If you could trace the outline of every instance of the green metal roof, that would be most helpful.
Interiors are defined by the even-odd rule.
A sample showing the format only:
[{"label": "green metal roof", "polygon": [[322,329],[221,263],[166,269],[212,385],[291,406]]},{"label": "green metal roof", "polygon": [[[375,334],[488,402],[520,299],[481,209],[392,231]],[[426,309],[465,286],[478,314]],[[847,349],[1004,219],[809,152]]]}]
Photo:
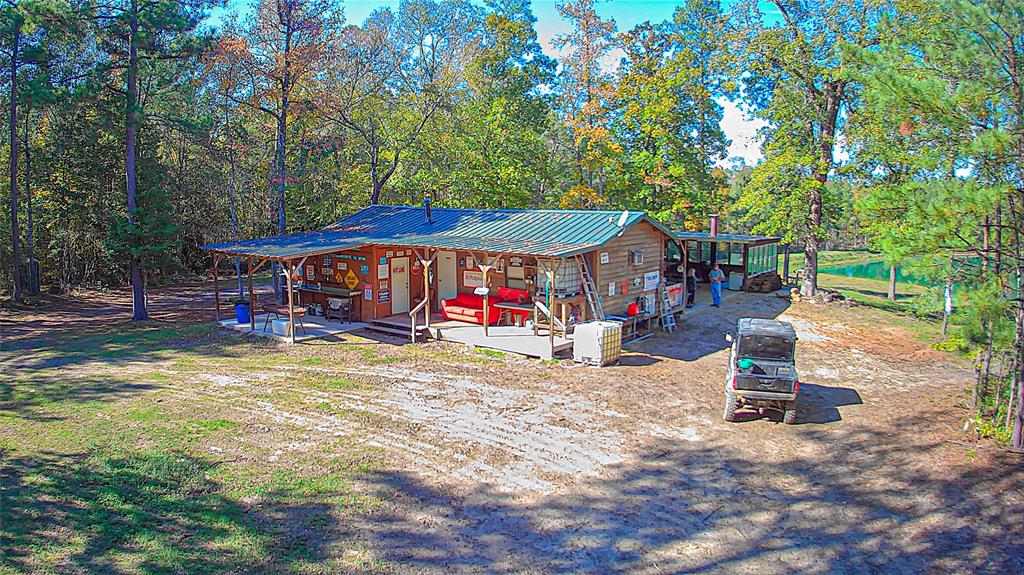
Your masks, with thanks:
[{"label": "green metal roof", "polygon": [[730,242],[748,244],[775,243],[780,242],[782,237],[739,234],[718,234],[712,237],[708,232],[700,232],[678,231],[673,235],[680,240],[699,241],[707,241]]},{"label": "green metal roof", "polygon": [[641,221],[647,221],[671,238],[674,234],[640,211],[468,209],[432,208],[431,222],[427,222],[424,207],[376,205],[368,207],[323,230],[234,242],[206,245],[202,249],[233,255],[285,259],[358,248],[366,245],[474,250],[490,252],[500,252],[549,257],[567,257],[592,250],[617,237],[625,229]]}]

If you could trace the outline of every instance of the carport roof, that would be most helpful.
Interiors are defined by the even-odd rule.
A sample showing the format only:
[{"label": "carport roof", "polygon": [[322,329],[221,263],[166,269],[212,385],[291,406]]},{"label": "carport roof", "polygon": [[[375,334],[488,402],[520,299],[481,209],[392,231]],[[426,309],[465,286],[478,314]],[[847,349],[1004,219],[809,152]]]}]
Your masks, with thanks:
[{"label": "carport roof", "polygon": [[641,211],[471,209],[433,208],[431,221],[427,222],[424,207],[376,205],[368,207],[322,230],[200,246],[205,250],[229,255],[248,256],[281,260],[353,249],[369,245],[472,250],[551,257],[567,257],[593,250],[618,236],[627,228],[641,221],[647,221],[669,237],[674,237],[672,233]]}]

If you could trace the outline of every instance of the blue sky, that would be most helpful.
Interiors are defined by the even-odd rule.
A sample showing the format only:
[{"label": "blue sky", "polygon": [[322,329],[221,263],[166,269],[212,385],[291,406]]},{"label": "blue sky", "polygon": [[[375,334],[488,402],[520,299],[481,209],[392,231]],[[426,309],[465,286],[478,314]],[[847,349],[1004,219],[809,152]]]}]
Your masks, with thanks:
[{"label": "blue sky", "polygon": [[[629,29],[645,21],[659,22],[670,18],[682,0],[608,0],[598,3],[596,10],[602,17],[615,19],[619,31]],[[763,121],[748,118],[736,104],[723,100],[724,118],[721,124],[725,133],[732,143],[729,149],[729,160],[740,159],[749,164],[755,164],[761,157],[757,131],[764,125]],[[570,25],[559,16],[553,0],[532,0],[531,5],[537,20],[538,38],[545,52],[553,57],[558,55],[551,45],[552,38],[570,30]],[[384,7],[397,8],[399,0],[343,0],[346,21],[360,24],[374,10]],[[252,4],[254,0],[231,0],[232,7],[241,7]],[[762,10],[771,17],[775,10],[766,2],[762,1]]]}]

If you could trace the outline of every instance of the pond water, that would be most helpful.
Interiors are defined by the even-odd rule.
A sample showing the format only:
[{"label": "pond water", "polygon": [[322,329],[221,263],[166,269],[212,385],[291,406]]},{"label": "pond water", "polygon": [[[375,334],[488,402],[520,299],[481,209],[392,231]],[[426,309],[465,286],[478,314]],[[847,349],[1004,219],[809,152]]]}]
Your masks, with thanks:
[{"label": "pond water", "polygon": [[[883,261],[878,260],[831,266],[824,266],[819,268],[819,273],[876,280],[889,281],[890,268]],[[897,281],[922,285],[932,285],[930,282],[921,277],[906,271],[902,268],[897,268]]]}]

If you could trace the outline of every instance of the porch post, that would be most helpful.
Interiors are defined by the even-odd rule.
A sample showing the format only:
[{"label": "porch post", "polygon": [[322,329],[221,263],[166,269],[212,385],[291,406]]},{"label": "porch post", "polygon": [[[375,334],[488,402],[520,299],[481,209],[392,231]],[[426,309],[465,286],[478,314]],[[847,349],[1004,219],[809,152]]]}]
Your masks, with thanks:
[{"label": "porch post", "polygon": [[[437,250],[434,250],[434,254],[422,263],[423,267],[424,293],[424,297],[427,303],[425,305],[425,325],[429,331],[431,315],[431,309],[430,300],[431,296],[429,279],[430,275],[430,267],[437,255]],[[430,250],[428,247],[424,255],[426,256],[430,256]]]},{"label": "porch post", "polygon": [[288,273],[287,278],[287,300],[289,319],[289,336],[291,345],[295,343],[295,327],[293,301],[293,282],[292,277],[294,272],[294,268],[292,264],[292,260],[288,259],[287,262]]},{"label": "porch post", "polygon": [[784,250],[783,277],[782,279],[784,284],[788,284],[790,261],[790,246],[788,243],[783,246]]},{"label": "porch post", "polygon": [[220,322],[220,300],[219,289],[218,266],[220,258],[218,253],[213,253],[213,279],[215,291],[215,321]]},{"label": "porch post", "polygon": [[549,259],[546,274],[548,282],[547,284],[548,308],[549,315],[548,319],[549,329],[549,343],[552,357],[553,355],[555,331],[555,314],[554,310],[555,302],[554,294],[555,278],[555,259]]},{"label": "porch post", "polygon": [[254,272],[253,267],[253,260],[252,256],[248,256],[248,282],[250,309],[250,321],[251,331],[255,333],[255,305],[256,305],[254,292],[253,275]]},{"label": "porch post", "polygon": [[489,319],[488,315],[489,299],[489,277],[490,265],[481,265],[480,267],[483,273],[483,286],[488,289],[488,293],[483,296],[483,326],[484,336],[488,337],[488,327]]}]

